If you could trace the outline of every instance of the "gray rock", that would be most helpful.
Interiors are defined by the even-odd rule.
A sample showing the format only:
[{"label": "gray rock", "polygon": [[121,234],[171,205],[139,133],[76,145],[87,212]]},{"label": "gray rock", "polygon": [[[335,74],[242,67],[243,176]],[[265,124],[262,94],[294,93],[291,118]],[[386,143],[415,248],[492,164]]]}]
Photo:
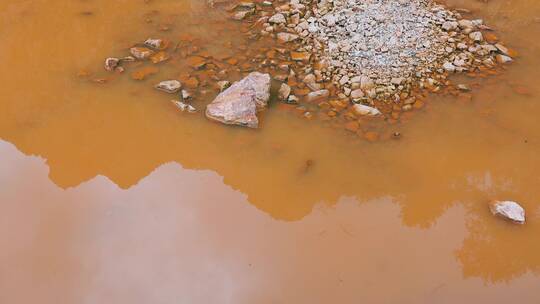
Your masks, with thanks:
[{"label": "gray rock", "polygon": [[212,120],[218,121],[225,124],[238,125],[253,128],[258,128],[258,124],[257,111],[261,110],[265,108],[270,97],[270,75],[253,72],[218,95],[213,102],[208,105],[206,109],[206,117]]}]

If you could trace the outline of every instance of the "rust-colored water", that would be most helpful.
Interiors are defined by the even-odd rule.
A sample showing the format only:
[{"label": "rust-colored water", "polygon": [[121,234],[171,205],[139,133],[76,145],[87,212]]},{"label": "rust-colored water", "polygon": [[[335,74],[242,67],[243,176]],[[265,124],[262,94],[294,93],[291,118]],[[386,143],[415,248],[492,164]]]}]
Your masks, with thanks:
[{"label": "rust-colored water", "polygon": [[[132,43],[157,34],[173,38],[186,32],[203,37],[212,52],[227,52],[221,46],[226,42],[243,43],[234,24],[229,24],[221,13],[208,11],[201,1],[156,0],[152,1],[33,1],[5,0],[0,2],[0,277],[0,303],[480,303],[539,303],[540,265],[540,155],[540,83],[540,22],[540,2],[533,0],[447,1],[450,5],[469,8],[498,30],[498,35],[521,54],[519,59],[504,74],[486,80],[466,79],[475,89],[471,103],[437,95],[407,122],[389,127],[403,135],[400,140],[370,143],[334,129],[300,119],[273,106],[266,113],[260,131],[226,127],[207,121],[200,115],[181,115],[168,102],[169,97],[152,89],[153,82],[179,72],[167,66],[144,83],[124,77],[103,85],[81,80],[77,75],[82,70],[100,71],[103,58],[120,53]],[[485,203],[493,198],[518,200],[527,210],[527,224],[519,227],[490,216]],[[164,24],[170,28],[166,33],[157,31]]]}]

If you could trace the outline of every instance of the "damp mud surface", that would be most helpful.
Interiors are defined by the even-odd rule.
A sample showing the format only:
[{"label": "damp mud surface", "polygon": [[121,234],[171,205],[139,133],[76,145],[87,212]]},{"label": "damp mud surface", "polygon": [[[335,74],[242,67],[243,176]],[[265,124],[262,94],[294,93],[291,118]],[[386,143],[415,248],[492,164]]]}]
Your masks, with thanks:
[{"label": "damp mud surface", "polygon": [[[227,11],[210,10],[202,1],[155,0],[151,1],[29,1],[5,0],[0,3],[0,287],[0,303],[351,303],[480,303],[540,303],[537,287],[540,283],[540,175],[540,81],[540,2],[531,0],[445,1],[451,7],[467,9],[496,29],[500,39],[520,54],[504,72],[486,77],[455,76],[454,80],[468,85],[473,91],[458,96],[441,94],[426,96],[424,107],[402,114],[395,123],[365,123],[363,131],[378,134],[372,142],[330,122],[306,119],[273,99],[262,114],[259,130],[229,127],[206,120],[203,113],[180,113],[170,102],[170,96],[153,88],[156,82],[184,73],[188,67],[181,57],[171,59],[141,80],[134,80],[129,70],[105,82],[91,80],[112,76],[102,69],[104,58],[121,55],[135,43],[157,35],[174,40],[196,37],[200,46],[215,57],[249,45],[241,34],[243,24],[229,20]],[[516,225],[492,216],[487,205],[491,199],[516,200],[527,210],[527,224]],[[195,107],[202,108],[216,96],[216,89],[193,90]]]}]

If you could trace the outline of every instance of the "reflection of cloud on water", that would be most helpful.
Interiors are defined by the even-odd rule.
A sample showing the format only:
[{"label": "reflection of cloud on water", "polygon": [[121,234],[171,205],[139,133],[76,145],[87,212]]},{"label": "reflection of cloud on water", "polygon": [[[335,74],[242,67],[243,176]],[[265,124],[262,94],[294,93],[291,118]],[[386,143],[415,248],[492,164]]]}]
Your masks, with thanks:
[{"label": "reflection of cloud on water", "polygon": [[[343,198],[333,205],[319,204],[304,220],[292,222],[278,221],[257,210],[247,202],[246,196],[224,184],[221,177],[212,172],[187,170],[173,163],[162,166],[129,190],[122,190],[101,176],[69,190],[58,189],[46,176],[47,168],[41,159],[24,156],[8,144],[0,142],[0,178],[9,191],[1,191],[0,234],[0,261],[5,261],[0,286],[6,287],[2,297],[14,303],[36,302],[57,304],[59,294],[68,302],[92,303],[105,301],[139,303],[171,303],[182,301],[193,303],[245,303],[292,300],[297,303],[398,303],[442,303],[462,302],[473,298],[480,302],[509,301],[513,298],[528,296],[522,303],[533,303],[535,294],[530,284],[538,284],[538,278],[530,274],[501,283],[485,284],[477,278],[464,278],[453,252],[470,233],[465,222],[467,211],[461,206],[451,207],[427,229],[403,226],[399,217],[400,209],[392,197],[378,198],[360,203],[352,197]],[[32,288],[46,281],[46,289]],[[16,266],[29,263],[34,266],[29,269]],[[10,231],[18,231],[16,237],[10,236]],[[22,291],[32,289],[32,293]]]}]

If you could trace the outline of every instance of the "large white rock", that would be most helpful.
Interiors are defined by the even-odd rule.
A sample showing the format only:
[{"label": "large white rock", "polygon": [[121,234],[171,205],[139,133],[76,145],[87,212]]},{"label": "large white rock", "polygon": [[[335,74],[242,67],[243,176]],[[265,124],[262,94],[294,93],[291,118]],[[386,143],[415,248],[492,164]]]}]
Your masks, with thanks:
[{"label": "large white rock", "polygon": [[227,124],[238,125],[253,128],[258,128],[258,119],[256,113],[266,107],[270,96],[270,84],[271,79],[269,74],[265,74],[253,72],[241,80],[235,83],[216,97],[214,101],[207,106],[206,111],[207,118]]},{"label": "large white rock", "polygon": [[489,206],[492,214],[505,218],[517,223],[521,224],[525,224],[525,210],[517,203],[513,201],[492,201]]}]

